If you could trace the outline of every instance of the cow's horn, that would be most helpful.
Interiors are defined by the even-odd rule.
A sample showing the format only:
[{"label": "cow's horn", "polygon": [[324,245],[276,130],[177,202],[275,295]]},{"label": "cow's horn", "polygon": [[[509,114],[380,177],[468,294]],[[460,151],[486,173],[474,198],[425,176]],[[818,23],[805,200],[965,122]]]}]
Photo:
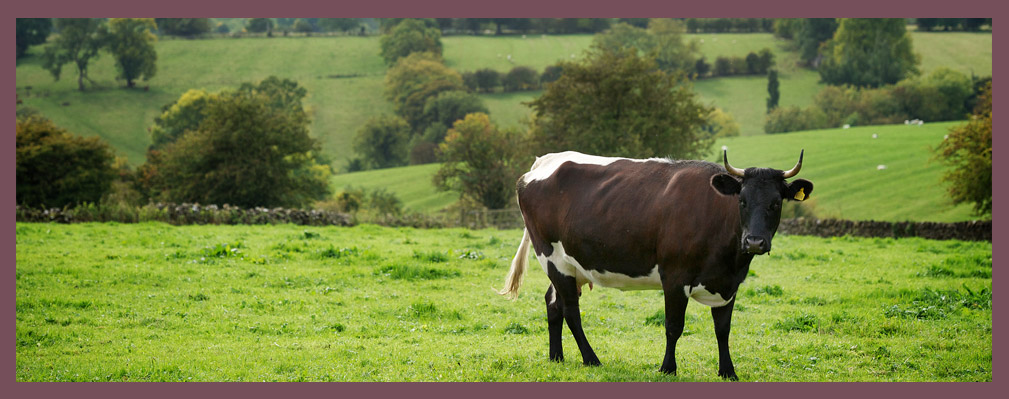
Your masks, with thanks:
[{"label": "cow's horn", "polygon": [[796,165],[790,170],[784,172],[784,178],[790,178],[795,176],[799,172],[801,168],[804,150],[801,150],[799,159]]},{"label": "cow's horn", "polygon": [[727,170],[729,174],[741,177],[744,177],[744,170],[736,168],[731,166],[727,160],[727,150],[723,150],[723,160],[725,169]]}]

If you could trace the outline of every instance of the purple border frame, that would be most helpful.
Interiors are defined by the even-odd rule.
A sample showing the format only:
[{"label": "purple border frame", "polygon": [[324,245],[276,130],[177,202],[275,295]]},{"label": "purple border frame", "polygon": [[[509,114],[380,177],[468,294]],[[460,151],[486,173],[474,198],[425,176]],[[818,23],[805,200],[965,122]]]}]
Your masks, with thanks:
[{"label": "purple border frame", "polygon": [[[851,0],[835,2],[819,2],[804,0],[774,0],[767,2],[740,0],[719,0],[708,2],[663,2],[659,0],[624,0],[620,1],[576,0],[552,1],[512,0],[493,3],[468,0],[439,0],[431,1],[387,0],[338,3],[298,0],[271,2],[261,0],[216,2],[181,0],[152,3],[120,0],[79,1],[51,0],[37,3],[4,4],[15,17],[125,17],[147,14],[162,17],[221,16],[250,17],[293,17],[323,13],[344,17],[740,17],[994,17],[1007,8],[985,0],[940,1],[936,0],[892,1]],[[51,383],[15,382],[15,362],[3,367],[10,379],[3,382],[16,397],[123,397],[176,398],[182,396],[224,396],[239,395],[247,397],[320,396],[379,396],[524,397],[528,395],[616,397],[628,394],[660,395],[725,394],[766,397],[793,396],[824,398],[845,398],[864,395],[887,397],[919,397],[994,396],[1000,384],[993,355],[993,381],[985,383],[602,383]],[[8,230],[4,235],[4,246],[9,254],[7,273],[3,279],[9,288],[13,283],[15,233]],[[1001,224],[993,226],[993,260],[1001,257],[994,254],[1005,234]],[[1005,327],[996,313],[1004,313],[995,305],[993,312],[993,338]],[[999,203],[1009,188],[993,185],[995,202]],[[9,168],[1,177],[6,184],[14,183],[14,170]],[[1,334],[9,344],[16,332],[12,325]],[[1003,53],[993,51],[993,65],[1000,64]],[[14,214],[0,213],[2,219],[13,224]],[[2,201],[9,208],[16,201],[6,195]],[[994,103],[995,114],[1006,107]],[[994,171],[1004,162],[992,160]],[[999,148],[1001,140],[995,139],[993,145]],[[15,347],[6,349],[14,357]]]}]

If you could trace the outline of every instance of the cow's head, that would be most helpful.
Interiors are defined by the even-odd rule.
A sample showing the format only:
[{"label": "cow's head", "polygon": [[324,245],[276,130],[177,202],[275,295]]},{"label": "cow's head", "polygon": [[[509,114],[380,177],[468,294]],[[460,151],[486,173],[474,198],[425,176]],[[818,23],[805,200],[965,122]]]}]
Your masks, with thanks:
[{"label": "cow's head", "polygon": [[805,201],[813,191],[813,183],[804,179],[797,179],[789,183],[785,180],[793,177],[801,170],[803,152],[800,152],[799,162],[790,170],[784,171],[775,169],[750,167],[744,170],[732,167],[728,162],[726,153],[723,149],[723,160],[727,173],[719,174],[712,177],[711,184],[717,191],[725,195],[738,195],[740,218],[742,232],[740,245],[742,250],[752,254],[761,254],[769,252],[771,248],[771,241],[780,221],[782,200]]}]

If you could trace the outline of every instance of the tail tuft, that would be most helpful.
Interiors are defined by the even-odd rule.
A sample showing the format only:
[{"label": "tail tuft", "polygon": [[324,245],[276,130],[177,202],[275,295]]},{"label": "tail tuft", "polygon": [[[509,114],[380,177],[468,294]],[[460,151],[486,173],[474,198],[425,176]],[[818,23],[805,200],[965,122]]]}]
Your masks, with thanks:
[{"label": "tail tuft", "polygon": [[524,229],[524,234],[512,263],[508,274],[505,281],[504,288],[497,293],[503,295],[510,299],[516,299],[518,295],[518,290],[522,283],[522,279],[528,264],[528,252],[531,241],[528,230]]}]

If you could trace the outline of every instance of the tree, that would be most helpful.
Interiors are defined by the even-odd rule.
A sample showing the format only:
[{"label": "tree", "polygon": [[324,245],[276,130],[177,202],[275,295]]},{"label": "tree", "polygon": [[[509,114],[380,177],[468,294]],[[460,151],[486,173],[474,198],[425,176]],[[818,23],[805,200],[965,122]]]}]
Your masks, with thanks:
[{"label": "tree", "polygon": [[400,117],[384,115],[377,117],[371,118],[365,125],[361,127],[354,139],[353,146],[355,151],[361,158],[367,168],[379,169],[406,165],[408,160],[408,144],[410,137],[410,126]]},{"label": "tree", "polygon": [[114,156],[109,146],[97,137],[83,138],[66,131],[41,116],[35,115],[17,119],[16,125],[16,201],[20,205],[58,207],[71,206],[87,202],[96,203],[109,192],[116,175],[113,165]]},{"label": "tree", "polygon": [[815,65],[817,57],[820,55],[819,51],[822,43],[832,38],[837,30],[838,24],[834,18],[808,18],[800,20],[799,29],[795,36],[796,41],[799,48],[801,58],[808,63]]},{"label": "tree", "polygon": [[943,180],[950,183],[949,192],[954,204],[967,203],[972,204],[974,213],[979,216],[991,215],[992,211],[992,98],[991,83],[989,82],[974,111],[972,119],[966,124],[952,128],[949,134],[935,150],[936,157],[950,168],[944,173]]},{"label": "tree", "polygon": [[386,63],[392,65],[398,60],[415,52],[427,52],[432,53],[440,57],[442,53],[441,33],[437,27],[426,26],[424,22],[416,19],[407,19],[394,26],[388,34],[383,35],[380,40],[381,54]]},{"label": "tree", "polygon": [[385,98],[393,104],[395,113],[408,122],[417,132],[422,131],[423,111],[426,101],[442,92],[457,90],[466,90],[459,73],[443,65],[439,57],[431,53],[412,53],[399,61],[386,73],[385,82]]},{"label": "tree", "polygon": [[453,190],[460,192],[463,198],[475,201],[490,209],[502,209],[513,201],[515,182],[527,167],[528,161],[523,150],[520,136],[517,132],[499,129],[491,123],[489,117],[483,113],[473,113],[456,122],[448,132],[444,143],[439,146],[442,165],[433,178],[434,185],[441,191]]},{"label": "tree", "polygon": [[52,18],[16,18],[16,57],[19,58],[25,54],[30,46],[44,44],[52,28]]},{"label": "tree", "polygon": [[161,114],[154,119],[154,124],[149,130],[151,134],[151,144],[147,150],[157,150],[167,144],[175,141],[185,133],[197,130],[204,119],[207,105],[220,99],[220,94],[212,94],[200,89],[190,89],[174,102],[163,107]]},{"label": "tree", "polygon": [[193,37],[205,34],[211,32],[211,23],[209,18],[155,18],[155,22],[159,31],[163,34],[176,36],[189,37]]},{"label": "tree", "polygon": [[258,33],[271,32],[274,26],[274,21],[270,18],[250,18],[247,23],[246,28],[249,32]]},{"label": "tree", "polygon": [[545,67],[543,72],[540,76],[540,84],[543,85],[553,82],[560,78],[564,70],[558,65],[550,65]]},{"label": "tree", "polygon": [[705,153],[710,143],[699,131],[711,110],[700,103],[685,77],[678,73],[670,74],[658,69],[654,60],[640,56],[631,50],[622,49],[614,51],[593,46],[586,58],[576,62],[563,62],[564,75],[546,88],[540,97],[527,104],[534,110],[534,118],[531,128],[531,140],[538,145],[537,152],[573,150],[599,155],[638,157],[669,156],[681,158],[698,157]]},{"label": "tree", "polygon": [[531,68],[523,66],[516,66],[503,77],[502,84],[504,91],[534,90],[538,88],[539,77],[537,71]]},{"label": "tree", "polygon": [[293,27],[294,31],[304,33],[308,33],[313,32],[317,29],[310,23],[304,19],[299,18],[294,22]]},{"label": "tree", "polygon": [[910,75],[918,73],[917,65],[921,57],[913,53],[911,39],[905,28],[905,20],[900,18],[848,18],[841,20],[833,38],[825,44],[825,57],[819,69],[822,80],[829,84],[850,84],[861,87],[877,87],[881,85],[895,83]]},{"label": "tree", "polygon": [[697,56],[697,41],[684,42],[683,37],[686,29],[680,21],[666,18],[656,18],[649,21],[647,30],[624,23],[619,23],[603,33],[595,35],[593,39],[593,45],[611,51],[621,48],[634,48],[638,50],[640,55],[646,55],[655,59],[659,68],[668,71],[678,70],[687,73],[693,71]]},{"label": "tree", "polygon": [[[427,100],[424,107],[424,114],[423,125],[428,126],[439,124],[445,127],[452,126],[458,120],[465,118],[466,115],[473,113],[490,113],[478,95],[457,90],[443,92]],[[438,137],[428,141],[436,144],[441,142],[443,137]],[[441,133],[445,133],[444,129]]]},{"label": "tree", "polygon": [[320,18],[318,24],[319,28],[325,31],[338,32],[336,31],[348,32],[357,28],[361,25],[360,21],[355,18]]},{"label": "tree", "polygon": [[141,168],[144,179],[155,199],[174,202],[196,202],[206,204],[230,204],[245,207],[299,207],[324,198],[329,194],[328,178],[331,172],[327,162],[319,156],[319,143],[310,137],[308,132],[309,120],[298,113],[276,105],[276,101],[263,92],[235,90],[222,92],[216,100],[207,102],[203,119],[196,130],[184,133],[174,141],[163,146],[159,151],[148,151],[148,163]]},{"label": "tree", "polygon": [[56,19],[55,26],[60,32],[51,44],[47,45],[43,57],[43,68],[47,70],[53,75],[54,79],[59,80],[63,65],[67,63],[73,63],[77,69],[79,90],[84,92],[84,80],[91,81],[86,74],[91,59],[97,57],[101,49],[105,46],[107,34],[107,27],[101,19],[89,18],[62,18]]},{"label": "tree", "polygon": [[494,69],[484,68],[474,72],[474,79],[479,90],[483,92],[493,92],[495,88],[501,85],[501,80],[500,73]]},{"label": "tree", "polygon": [[148,80],[155,75],[157,56],[154,46],[157,38],[150,30],[156,30],[157,26],[152,18],[111,18],[109,22],[109,29],[108,46],[116,60],[116,65],[120,78],[125,79],[129,88],[135,87],[135,81],[139,79]]},{"label": "tree", "polygon": [[768,83],[767,88],[769,96],[766,102],[766,112],[769,113],[778,106],[780,96],[779,87],[778,73],[775,69],[768,70]]}]

